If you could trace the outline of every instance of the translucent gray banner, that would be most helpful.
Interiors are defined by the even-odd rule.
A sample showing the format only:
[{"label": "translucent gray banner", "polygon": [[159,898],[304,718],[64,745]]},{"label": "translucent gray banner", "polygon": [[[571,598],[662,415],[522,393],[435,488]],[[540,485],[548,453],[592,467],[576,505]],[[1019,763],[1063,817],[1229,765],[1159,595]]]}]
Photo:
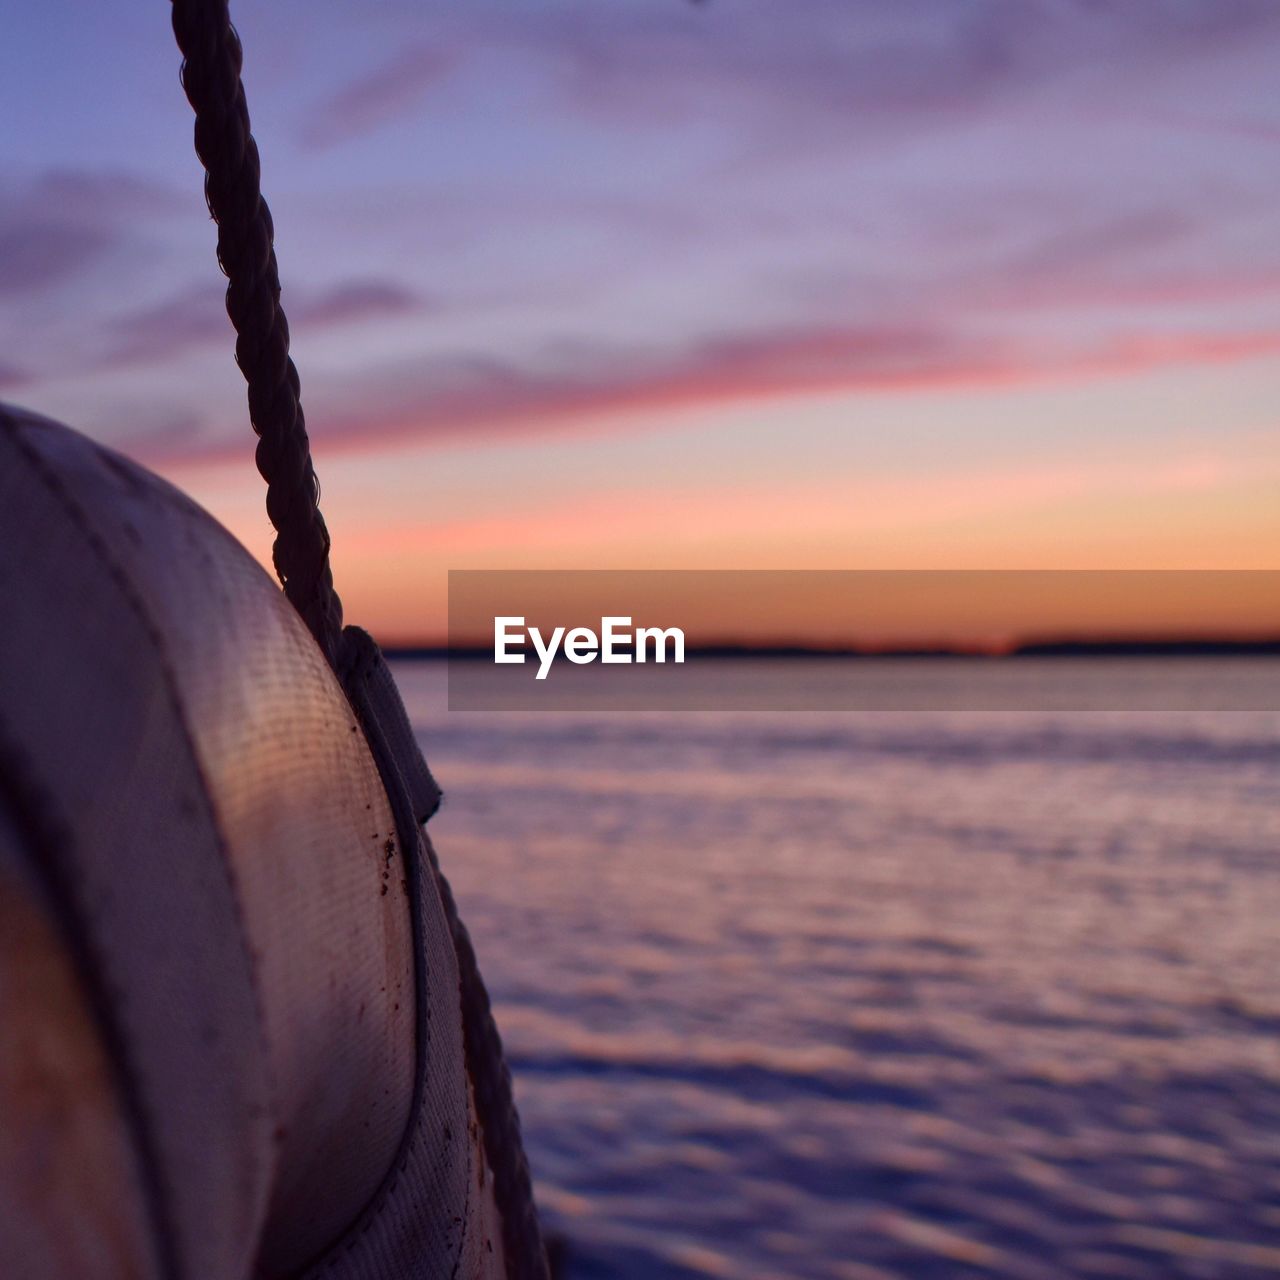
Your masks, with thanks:
[{"label": "translucent gray banner", "polygon": [[450,571],[448,697],[450,710],[472,711],[1017,711],[1255,711],[1280,709],[1280,571]]}]

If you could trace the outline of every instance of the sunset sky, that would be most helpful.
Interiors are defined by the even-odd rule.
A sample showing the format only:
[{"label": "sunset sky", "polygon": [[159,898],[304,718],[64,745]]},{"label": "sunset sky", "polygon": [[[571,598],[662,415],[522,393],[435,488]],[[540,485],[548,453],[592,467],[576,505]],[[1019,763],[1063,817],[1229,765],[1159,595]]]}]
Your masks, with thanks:
[{"label": "sunset sky", "polygon": [[[446,570],[466,567],[927,568],[1280,568],[1280,5],[1268,0],[384,0],[233,0],[307,413],[347,616],[389,640],[442,634]],[[0,51],[0,397],[62,419],[157,469],[193,494],[264,558],[270,541],[184,96],[164,0],[45,0],[7,13]]]}]

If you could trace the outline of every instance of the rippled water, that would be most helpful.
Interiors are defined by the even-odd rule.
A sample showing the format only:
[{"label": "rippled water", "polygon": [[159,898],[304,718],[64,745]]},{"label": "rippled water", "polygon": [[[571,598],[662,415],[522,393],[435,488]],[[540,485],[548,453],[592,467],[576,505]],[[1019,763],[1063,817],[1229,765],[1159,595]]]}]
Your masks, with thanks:
[{"label": "rippled water", "polygon": [[1280,1273],[1280,718],[1274,713],[697,715],[618,718],[443,714],[439,667],[405,664],[396,671],[447,800],[432,828],[482,957],[512,1061],[544,1218],[569,1243],[569,1277],[1146,1277],[1225,1277]]}]

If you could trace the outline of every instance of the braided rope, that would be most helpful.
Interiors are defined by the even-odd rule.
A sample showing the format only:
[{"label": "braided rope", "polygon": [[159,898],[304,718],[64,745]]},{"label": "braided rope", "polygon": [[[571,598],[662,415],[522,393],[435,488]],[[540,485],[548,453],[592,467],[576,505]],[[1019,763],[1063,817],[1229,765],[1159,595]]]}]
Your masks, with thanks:
[{"label": "braided rope", "polygon": [[548,1280],[550,1271],[532,1190],[532,1182],[513,1094],[512,1078],[469,933],[461,919],[449,884],[442,871],[429,837],[425,843],[452,935],[459,971],[464,1039],[477,1111],[481,1121],[487,1158],[493,1173],[495,1201],[502,1221],[504,1250],[508,1280]]},{"label": "braided rope", "polygon": [[[206,171],[205,197],[218,229],[217,261],[229,280],[225,306],[237,333],[236,360],[247,382],[250,420],[259,438],[255,461],[268,486],[267,511],[277,535],[273,550],[275,568],[289,598],[336,670],[341,647],[342,611],[329,568],[329,536],[318,506],[319,496],[299,394],[299,377],[289,353],[288,324],[282,308],[271,216],[260,189],[260,165],[241,78],[242,48],[230,19],[227,0],[172,0],[172,25],[183,57],[182,84],[195,113],[195,149]],[[464,1040],[502,1223],[506,1267],[510,1280],[546,1280],[548,1272],[508,1069],[472,944],[428,840],[459,965]]]},{"label": "braided rope", "polygon": [[289,328],[282,308],[271,215],[261,194],[259,153],[252,134],[241,74],[242,49],[225,0],[172,0],[172,25],[183,59],[181,81],[195,115],[195,149],[206,171],[204,197],[218,228],[217,259],[228,280],[225,306],[237,334],[236,359],[247,383],[250,420],[259,439],[254,460],[267,484],[267,513],[276,532],[272,562],[288,596],[333,666],[342,627],[342,610],[329,567],[329,534],[319,510],[319,486],[313,468],[299,393],[299,377],[289,353]]}]

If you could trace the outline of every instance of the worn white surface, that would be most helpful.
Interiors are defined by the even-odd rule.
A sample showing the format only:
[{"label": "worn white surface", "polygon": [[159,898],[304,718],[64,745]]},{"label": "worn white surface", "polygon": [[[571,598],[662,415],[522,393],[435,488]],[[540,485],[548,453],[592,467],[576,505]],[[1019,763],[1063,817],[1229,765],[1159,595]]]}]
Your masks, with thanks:
[{"label": "worn white surface", "polygon": [[[55,851],[27,849],[28,857],[52,857],[54,891],[83,939],[92,981],[100,985],[122,1049],[115,1069],[136,1101],[145,1138],[133,1158],[156,1164],[163,1234],[180,1276],[221,1280],[293,1273],[367,1216],[409,1128],[416,1056],[412,929],[400,846],[385,793],[350,706],[313,642],[275,584],[229,535],[173,488],[69,431],[15,411],[0,410],[0,589],[10,618],[0,633],[0,746],[20,759],[24,791],[9,804],[38,805],[57,836]],[[465,1083],[451,945],[431,938],[432,1073],[447,1081],[457,1149],[439,1154],[438,1189],[467,1188],[478,1171]],[[437,1224],[474,1216],[476,1206],[445,1201],[415,1208],[402,1199],[379,1230],[444,1244]],[[0,1097],[0,1125],[45,1123],[21,1098]],[[0,1151],[0,1200],[28,1175]],[[457,1257],[421,1255],[421,1275],[449,1274]],[[36,1265],[30,1277],[60,1274]]]}]

